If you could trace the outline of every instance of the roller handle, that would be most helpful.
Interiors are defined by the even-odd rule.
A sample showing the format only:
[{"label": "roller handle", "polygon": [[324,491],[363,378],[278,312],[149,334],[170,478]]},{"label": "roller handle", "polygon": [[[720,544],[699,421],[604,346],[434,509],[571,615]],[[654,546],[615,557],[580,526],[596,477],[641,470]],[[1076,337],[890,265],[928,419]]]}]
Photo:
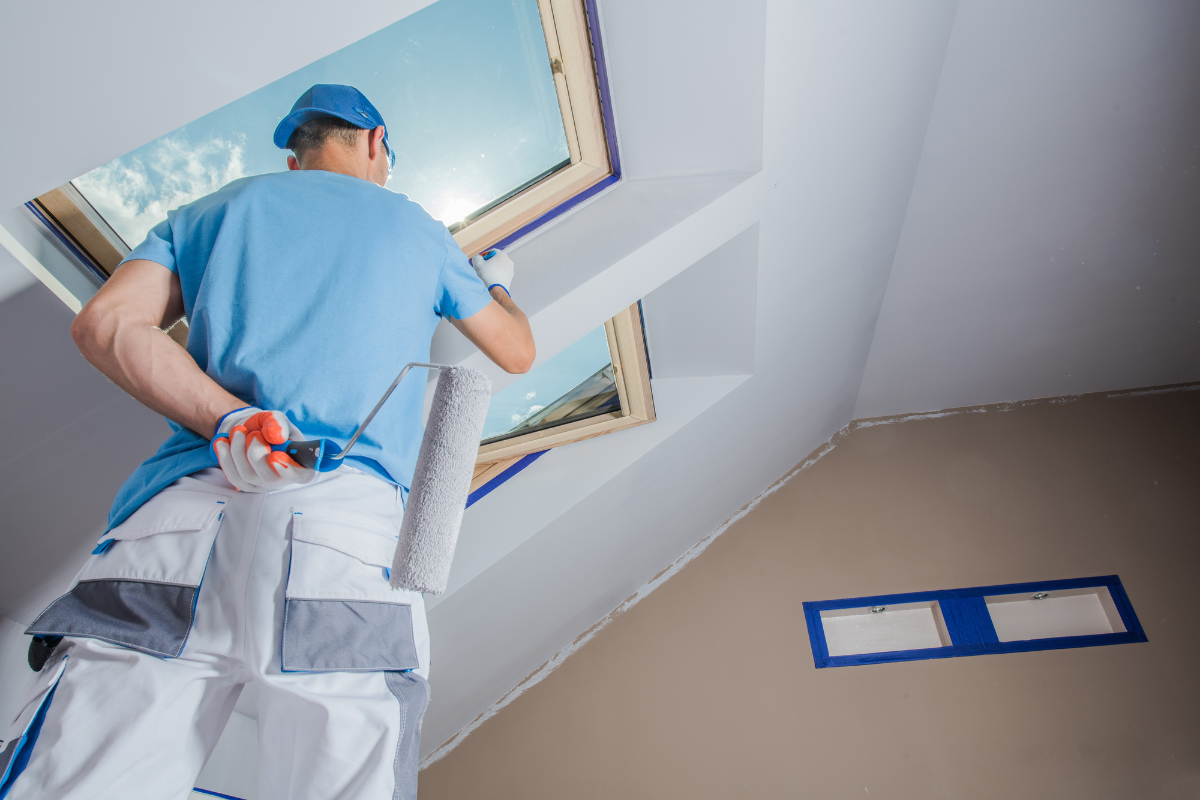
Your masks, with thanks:
[{"label": "roller handle", "polygon": [[330,472],[342,465],[342,458],[334,457],[342,451],[341,446],[331,440],[323,438],[318,440],[300,441],[294,441],[290,440],[278,445],[272,445],[272,452],[284,452],[302,467],[316,470],[320,472]]}]

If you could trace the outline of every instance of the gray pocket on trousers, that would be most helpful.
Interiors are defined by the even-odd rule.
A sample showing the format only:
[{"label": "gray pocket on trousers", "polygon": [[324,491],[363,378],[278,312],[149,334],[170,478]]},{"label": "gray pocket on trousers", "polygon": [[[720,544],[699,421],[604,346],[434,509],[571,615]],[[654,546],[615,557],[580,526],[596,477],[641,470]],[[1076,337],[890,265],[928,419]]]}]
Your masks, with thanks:
[{"label": "gray pocket on trousers", "polygon": [[150,499],[121,525],[106,534],[78,575],[75,584],[36,618],[26,634],[95,638],[157,656],[178,657],[182,651],[193,623],[197,596],[218,532],[226,497],[221,495],[167,489]]},{"label": "gray pocket on trousers", "polygon": [[80,582],[67,594],[53,602],[34,622],[25,633],[35,635],[73,636],[99,639],[158,656],[177,657],[182,650],[192,625],[198,587],[116,580],[91,580]]},{"label": "gray pocket on trousers", "polygon": [[410,605],[368,601],[299,599],[286,599],[282,641],[282,671],[324,672],[329,671],[404,671],[419,667]]}]

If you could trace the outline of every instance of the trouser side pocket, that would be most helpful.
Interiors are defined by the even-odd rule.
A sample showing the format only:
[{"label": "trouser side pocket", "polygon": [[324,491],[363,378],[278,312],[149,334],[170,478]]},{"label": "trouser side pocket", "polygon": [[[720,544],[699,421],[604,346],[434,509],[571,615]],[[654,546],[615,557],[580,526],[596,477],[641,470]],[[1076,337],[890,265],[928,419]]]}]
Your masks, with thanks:
[{"label": "trouser side pocket", "polygon": [[192,628],[197,595],[220,524],[225,497],[191,491],[164,491],[155,496],[123,523],[103,537],[67,594],[57,599],[37,617],[25,633],[44,637],[67,636],[99,639],[161,657],[178,657]]}]

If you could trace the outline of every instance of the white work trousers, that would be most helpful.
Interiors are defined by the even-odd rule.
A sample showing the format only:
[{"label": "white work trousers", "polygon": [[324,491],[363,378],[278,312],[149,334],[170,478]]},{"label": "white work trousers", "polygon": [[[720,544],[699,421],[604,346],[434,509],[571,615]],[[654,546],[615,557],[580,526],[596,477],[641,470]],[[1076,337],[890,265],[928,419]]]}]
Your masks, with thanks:
[{"label": "white work trousers", "polygon": [[309,484],[267,494],[238,493],[215,468],[180,480],[151,500],[105,538],[69,593],[50,606],[31,626],[31,632],[67,635],[29,687],[22,714],[6,737],[0,772],[7,772],[7,800],[164,800],[187,797],[247,682],[256,684],[260,799],[265,800],[386,800],[416,797],[420,721],[428,703],[428,636],[422,594],[390,589],[387,577],[403,511],[399,488],[345,466]]}]

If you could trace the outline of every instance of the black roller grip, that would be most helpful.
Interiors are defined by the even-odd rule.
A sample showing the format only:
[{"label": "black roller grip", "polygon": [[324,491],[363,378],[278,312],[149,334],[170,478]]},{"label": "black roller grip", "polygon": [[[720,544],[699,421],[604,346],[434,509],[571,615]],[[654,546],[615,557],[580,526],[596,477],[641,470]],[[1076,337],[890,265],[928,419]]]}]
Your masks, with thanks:
[{"label": "black roller grip", "polygon": [[284,444],[283,451],[302,467],[315,470],[323,454],[324,440],[312,440],[310,441],[289,441]]}]

